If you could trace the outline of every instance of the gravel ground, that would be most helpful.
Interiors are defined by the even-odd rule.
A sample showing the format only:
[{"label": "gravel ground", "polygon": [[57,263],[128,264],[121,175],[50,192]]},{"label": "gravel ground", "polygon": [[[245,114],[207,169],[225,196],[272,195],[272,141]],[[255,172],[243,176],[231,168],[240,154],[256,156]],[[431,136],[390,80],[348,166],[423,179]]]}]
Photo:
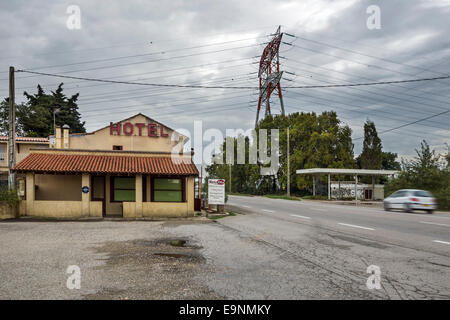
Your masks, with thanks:
[{"label": "gravel ground", "polygon": [[[222,298],[196,282],[193,276],[205,272],[205,260],[200,252],[201,248],[192,237],[181,238],[187,243],[182,247],[173,246],[169,244],[171,240],[181,240],[159,222],[138,221],[64,222],[18,222],[0,222],[0,299],[214,299]],[[81,289],[67,290],[66,283],[69,276],[66,272],[68,265],[78,265],[81,271]]]}]

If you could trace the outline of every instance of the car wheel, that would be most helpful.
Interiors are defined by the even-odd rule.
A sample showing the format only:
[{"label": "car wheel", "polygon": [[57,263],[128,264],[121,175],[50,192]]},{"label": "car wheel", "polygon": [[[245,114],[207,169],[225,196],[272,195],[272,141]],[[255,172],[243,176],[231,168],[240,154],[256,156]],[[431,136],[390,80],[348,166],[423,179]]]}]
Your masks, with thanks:
[{"label": "car wheel", "polygon": [[412,210],[409,204],[404,204],[404,211],[408,213],[411,213],[412,211]]},{"label": "car wheel", "polygon": [[383,206],[384,206],[384,210],[387,211],[391,211],[391,209],[389,205],[385,203]]},{"label": "car wheel", "polygon": [[429,214],[433,214],[434,211],[432,210],[427,210],[428,215]]}]

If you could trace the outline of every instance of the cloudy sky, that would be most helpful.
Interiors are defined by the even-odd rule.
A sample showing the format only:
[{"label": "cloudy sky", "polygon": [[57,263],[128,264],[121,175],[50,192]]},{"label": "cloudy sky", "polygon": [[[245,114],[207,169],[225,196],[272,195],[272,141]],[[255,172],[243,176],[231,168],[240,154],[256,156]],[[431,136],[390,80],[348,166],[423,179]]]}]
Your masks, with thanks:
[{"label": "cloudy sky", "polygon": [[[361,151],[363,122],[367,119],[374,120],[379,132],[392,130],[381,134],[384,150],[396,152],[402,156],[412,155],[422,139],[426,139],[435,149],[444,150],[445,142],[450,143],[450,113],[395,130],[391,129],[449,110],[450,80],[345,88],[295,89],[290,86],[338,84],[436,77],[450,75],[450,0],[342,0],[252,1],[238,0],[216,1],[147,1],[139,0],[117,1],[28,1],[17,0],[0,2],[0,35],[2,45],[0,55],[0,94],[5,98],[8,93],[8,67],[79,77],[168,84],[218,86],[235,86],[256,87],[259,56],[279,24],[285,33],[280,49],[281,69],[286,71],[282,80],[286,112],[335,110],[341,120],[352,128],[356,154]],[[67,94],[80,93],[79,108],[89,131],[140,112],[174,128],[192,128],[193,120],[203,120],[203,128],[235,128],[250,129],[255,123],[257,90],[167,88],[93,82],[16,73],[16,101],[23,101],[23,91],[34,92],[38,83],[46,90],[54,90],[62,80]],[[67,22],[72,16],[66,11],[71,4],[80,7],[81,29],[68,29]],[[380,9],[380,29],[368,29],[369,5],[377,5]],[[275,98],[272,105],[272,113],[280,113],[279,103]]]}]

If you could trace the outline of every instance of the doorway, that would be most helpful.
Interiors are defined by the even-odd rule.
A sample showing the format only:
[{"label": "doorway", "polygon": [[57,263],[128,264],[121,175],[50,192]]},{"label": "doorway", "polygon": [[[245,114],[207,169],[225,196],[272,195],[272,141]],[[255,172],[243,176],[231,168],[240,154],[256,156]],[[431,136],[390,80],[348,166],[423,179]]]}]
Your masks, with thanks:
[{"label": "doorway", "polygon": [[102,201],[102,216],[104,217],[106,213],[106,177],[104,176],[92,176],[91,185],[91,201]]}]

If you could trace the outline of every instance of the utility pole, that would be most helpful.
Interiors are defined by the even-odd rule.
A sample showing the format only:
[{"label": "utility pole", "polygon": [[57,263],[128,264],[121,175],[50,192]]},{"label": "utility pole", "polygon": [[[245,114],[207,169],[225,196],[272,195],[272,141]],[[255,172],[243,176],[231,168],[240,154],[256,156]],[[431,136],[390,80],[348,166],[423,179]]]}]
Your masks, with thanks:
[{"label": "utility pole", "polygon": [[232,191],[232,186],[231,179],[232,175],[231,168],[231,164],[229,164],[229,191],[230,195]]},{"label": "utility pole", "polygon": [[288,126],[287,131],[287,196],[290,197],[290,129]]},{"label": "utility pole", "polygon": [[9,115],[8,150],[8,165],[9,169],[8,184],[8,188],[11,190],[15,189],[15,173],[12,172],[12,168],[14,167],[15,163],[15,118],[15,94],[14,71],[14,67],[10,66],[9,71]]}]

